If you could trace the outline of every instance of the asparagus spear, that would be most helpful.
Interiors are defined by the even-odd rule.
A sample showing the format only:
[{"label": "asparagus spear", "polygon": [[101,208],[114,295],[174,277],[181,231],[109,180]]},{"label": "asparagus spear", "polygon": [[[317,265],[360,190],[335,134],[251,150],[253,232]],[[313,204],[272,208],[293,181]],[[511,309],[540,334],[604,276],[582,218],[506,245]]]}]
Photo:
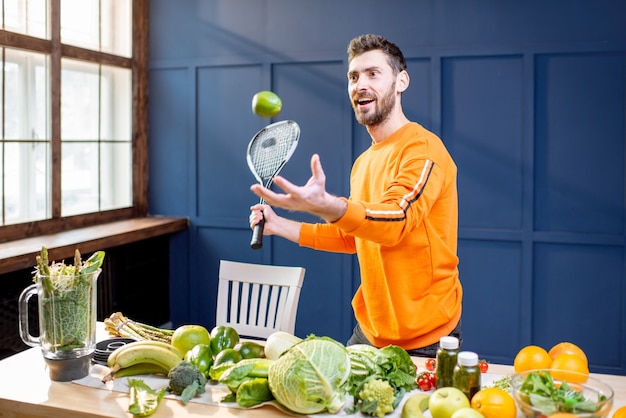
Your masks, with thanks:
[{"label": "asparagus spear", "polygon": [[105,329],[111,337],[123,337],[132,338],[140,340],[150,340],[161,341],[171,343],[172,336],[174,331],[151,326],[140,322],[134,321],[126,317],[120,312],[116,312],[104,319]]}]

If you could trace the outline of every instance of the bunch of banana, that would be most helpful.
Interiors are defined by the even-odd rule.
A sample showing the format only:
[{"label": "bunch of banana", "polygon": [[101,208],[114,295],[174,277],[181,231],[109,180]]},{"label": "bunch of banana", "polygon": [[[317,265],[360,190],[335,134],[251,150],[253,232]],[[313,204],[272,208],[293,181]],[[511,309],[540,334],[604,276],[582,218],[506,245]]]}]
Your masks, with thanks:
[{"label": "bunch of banana", "polygon": [[110,369],[110,373],[105,376],[101,381],[105,383],[119,377],[130,376],[144,374],[158,374],[167,375],[171,368],[183,360],[183,356],[178,349],[170,344],[164,342],[147,340],[133,342],[125,345],[115,350],[109,355],[107,363]]}]

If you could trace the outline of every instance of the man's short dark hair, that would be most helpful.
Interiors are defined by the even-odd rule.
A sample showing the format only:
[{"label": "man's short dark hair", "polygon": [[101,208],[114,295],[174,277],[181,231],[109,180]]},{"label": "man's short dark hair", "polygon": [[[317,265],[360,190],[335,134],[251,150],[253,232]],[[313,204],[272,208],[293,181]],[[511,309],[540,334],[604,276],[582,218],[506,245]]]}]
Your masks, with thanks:
[{"label": "man's short dark hair", "polygon": [[373,34],[365,34],[356,37],[351,40],[348,46],[348,62],[352,61],[353,58],[363,53],[373,50],[381,50],[387,55],[389,64],[394,72],[396,74],[407,69],[407,64],[403,54],[399,47],[382,36]]}]

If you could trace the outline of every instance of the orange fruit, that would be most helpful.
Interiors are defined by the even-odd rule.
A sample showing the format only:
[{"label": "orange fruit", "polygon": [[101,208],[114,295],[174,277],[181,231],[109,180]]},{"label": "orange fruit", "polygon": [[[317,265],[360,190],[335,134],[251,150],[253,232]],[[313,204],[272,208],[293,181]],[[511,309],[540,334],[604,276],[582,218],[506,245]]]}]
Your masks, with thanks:
[{"label": "orange fruit", "polygon": [[568,418],[577,417],[577,415],[570,413],[559,412],[549,416],[549,418]]},{"label": "orange fruit", "polygon": [[252,103],[252,109],[255,114],[262,117],[272,117],[277,116],[280,112],[282,108],[282,102],[279,96],[274,93],[270,91],[260,91],[253,96]]},{"label": "orange fruit", "polygon": [[626,418],[626,406],[622,406],[616,410],[612,416],[612,418]]},{"label": "orange fruit", "polygon": [[[586,383],[589,372],[587,361],[578,355],[574,354],[565,353],[557,355],[552,361],[550,366],[552,378],[559,380],[564,380],[568,382],[579,383]],[[569,372],[576,372],[574,373],[567,373]]]},{"label": "orange fruit", "polygon": [[517,414],[515,402],[510,394],[506,391],[500,388],[494,387],[479,390],[471,399],[471,407],[481,413],[486,418],[516,418]]},{"label": "orange fruit", "polygon": [[551,367],[552,359],[548,353],[544,348],[534,345],[529,345],[522,348],[517,354],[514,360],[514,369],[516,373],[538,369],[547,369]]},{"label": "orange fruit", "polygon": [[172,336],[171,344],[180,351],[184,358],[187,351],[191,350],[196,344],[205,344],[210,345],[210,333],[206,328],[200,325],[182,325],[175,330]]},{"label": "orange fruit", "polygon": [[588,362],[586,354],[581,348],[574,344],[570,342],[561,342],[554,345],[548,352],[552,359],[561,354],[574,354],[579,356]]}]

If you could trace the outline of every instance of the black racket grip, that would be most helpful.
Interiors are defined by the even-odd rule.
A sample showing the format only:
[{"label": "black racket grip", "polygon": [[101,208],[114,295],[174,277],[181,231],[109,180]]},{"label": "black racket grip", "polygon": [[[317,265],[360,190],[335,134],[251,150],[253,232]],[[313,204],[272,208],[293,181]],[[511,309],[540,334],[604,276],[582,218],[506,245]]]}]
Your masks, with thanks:
[{"label": "black racket grip", "polygon": [[259,223],[255,225],[254,230],[253,228],[252,238],[250,244],[251,248],[256,250],[262,248],[263,233],[264,225],[264,219],[261,219]]}]

